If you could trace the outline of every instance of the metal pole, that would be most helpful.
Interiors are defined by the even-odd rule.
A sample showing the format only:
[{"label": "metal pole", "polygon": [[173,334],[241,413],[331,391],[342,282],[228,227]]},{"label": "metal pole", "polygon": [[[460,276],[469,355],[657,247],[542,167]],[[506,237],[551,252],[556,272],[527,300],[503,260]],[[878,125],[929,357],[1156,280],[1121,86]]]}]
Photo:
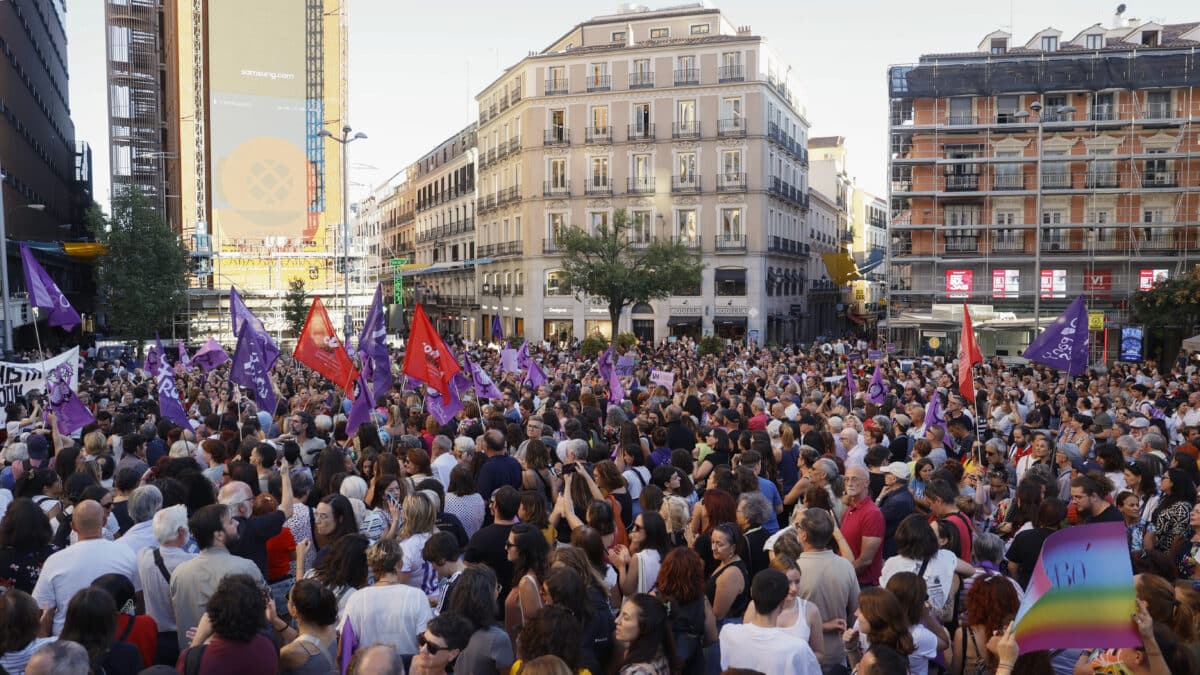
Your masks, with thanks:
[{"label": "metal pole", "polygon": [[1036,187],[1035,198],[1035,220],[1036,224],[1035,243],[1035,262],[1034,299],[1035,340],[1040,331],[1040,315],[1041,277],[1042,225],[1042,180],[1043,128],[1042,119],[1039,109],[1037,128]]},{"label": "metal pole", "polygon": [[3,194],[3,186],[6,176],[0,168],[0,295],[2,295],[4,323],[3,335],[4,339],[3,346],[5,351],[11,351],[13,347],[13,340],[8,269],[7,240],[5,209]]},{"label": "metal pole", "polygon": [[350,210],[348,200],[349,174],[348,151],[350,128],[346,126],[343,130],[342,145],[342,167],[343,231],[342,235],[343,271],[344,331],[343,341],[349,342],[353,327],[349,304],[349,214]]}]

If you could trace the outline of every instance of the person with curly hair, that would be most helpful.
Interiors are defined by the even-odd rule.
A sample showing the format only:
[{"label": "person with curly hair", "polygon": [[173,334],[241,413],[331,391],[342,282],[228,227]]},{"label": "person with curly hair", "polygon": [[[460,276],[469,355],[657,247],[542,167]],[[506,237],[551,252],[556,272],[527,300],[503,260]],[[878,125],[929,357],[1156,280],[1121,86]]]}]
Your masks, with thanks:
[{"label": "person with curly hair", "polygon": [[703,562],[695,550],[684,547],[671,549],[664,558],[659,570],[659,583],[652,593],[665,603],[668,613],[667,620],[673,635],[677,656],[684,674],[704,673],[703,646],[716,642],[718,635],[715,616],[705,592]]},{"label": "person with curly hair", "polygon": [[377,642],[393,645],[402,656],[417,654],[416,635],[422,631],[433,614],[427,596],[420,590],[404,583],[400,578],[404,563],[404,553],[399,542],[394,539],[386,538],[378,541],[367,550],[367,561],[375,578],[375,583],[354,593],[347,602],[343,613],[342,626],[349,623],[360,644],[367,645]]},{"label": "person with curly hair", "polygon": [[580,623],[566,608],[553,605],[548,605],[527,620],[521,628],[516,644],[518,659],[513,665],[513,672],[521,672],[524,663],[546,655],[554,655],[563,660],[572,673],[578,673],[581,665],[580,648],[582,629]]},{"label": "person with curly hair", "polygon": [[46,560],[55,550],[51,543],[52,533],[50,522],[41,508],[30,498],[19,498],[11,503],[0,522],[0,587],[21,590],[27,593],[32,592]]},{"label": "person with curly hair", "polygon": [[1003,630],[1015,616],[1020,604],[1017,592],[1005,577],[999,574],[991,574],[975,580],[967,594],[965,622],[955,631],[951,642],[949,672],[975,672],[981,667],[990,672],[998,666],[997,658],[987,647],[988,640],[999,631]]},{"label": "person with curly hair", "polygon": [[182,652],[176,665],[177,670],[202,675],[253,675],[279,672],[279,659],[273,642],[263,634],[268,598],[267,592],[249,575],[235,574],[223,577],[209,600],[206,612],[191,642],[191,646]]}]

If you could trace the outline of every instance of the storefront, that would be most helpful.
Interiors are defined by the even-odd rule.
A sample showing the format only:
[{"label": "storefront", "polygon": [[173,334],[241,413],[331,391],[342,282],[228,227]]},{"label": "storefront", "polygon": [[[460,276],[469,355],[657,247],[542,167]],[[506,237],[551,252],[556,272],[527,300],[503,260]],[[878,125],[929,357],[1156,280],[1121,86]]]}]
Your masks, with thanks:
[{"label": "storefront", "polygon": [[735,341],[742,341],[746,339],[747,318],[739,316],[717,316],[714,320],[714,333],[718,337]]},{"label": "storefront", "polygon": [[654,312],[653,307],[646,303],[638,303],[631,308],[631,329],[633,333],[641,343],[653,345],[655,339]]},{"label": "storefront", "polygon": [[669,336],[677,338],[688,337],[695,340],[699,340],[702,334],[702,321],[700,316],[672,316],[668,318],[668,324]]},{"label": "storefront", "polygon": [[567,343],[573,342],[574,338],[574,323],[572,319],[548,319],[544,321],[543,335],[545,340],[552,342]]},{"label": "storefront", "polygon": [[590,319],[585,319],[585,337],[599,336],[607,340],[612,340],[612,324],[610,320]]}]

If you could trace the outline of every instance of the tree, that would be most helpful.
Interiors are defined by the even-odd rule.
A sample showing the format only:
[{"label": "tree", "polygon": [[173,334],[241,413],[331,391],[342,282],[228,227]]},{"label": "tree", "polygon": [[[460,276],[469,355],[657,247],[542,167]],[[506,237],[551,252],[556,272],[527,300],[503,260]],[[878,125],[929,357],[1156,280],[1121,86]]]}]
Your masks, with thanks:
[{"label": "tree", "polygon": [[96,207],[89,212],[89,225],[97,240],[107,245],[107,252],[99,260],[96,272],[100,304],[104,306],[109,327],[127,337],[141,340],[170,327],[175,317],[186,305],[188,255],[178,233],[174,232],[146,198],[137,189],[127,188],[115,193],[111,206],[111,215],[107,217]]},{"label": "tree", "polygon": [[294,335],[299,336],[306,320],[310,305],[307,296],[304,279],[300,278],[294,278],[289,283],[289,288],[284,298],[283,310],[286,324]]},{"label": "tree", "polygon": [[573,227],[558,233],[557,242],[562,252],[563,284],[575,291],[577,299],[587,295],[603,300],[607,305],[613,331],[617,330],[619,315],[624,308],[632,304],[670,297],[677,289],[698,286],[703,265],[698,254],[692,254],[682,242],[670,240],[654,240],[645,244],[631,242],[629,235],[631,227],[625,209],[615,211],[611,226],[600,224],[592,234]]},{"label": "tree", "polygon": [[1200,321],[1200,267],[1194,267],[1185,274],[1159,281],[1148,290],[1134,292],[1131,305],[1135,322],[1151,327],[1183,329],[1190,332]]}]

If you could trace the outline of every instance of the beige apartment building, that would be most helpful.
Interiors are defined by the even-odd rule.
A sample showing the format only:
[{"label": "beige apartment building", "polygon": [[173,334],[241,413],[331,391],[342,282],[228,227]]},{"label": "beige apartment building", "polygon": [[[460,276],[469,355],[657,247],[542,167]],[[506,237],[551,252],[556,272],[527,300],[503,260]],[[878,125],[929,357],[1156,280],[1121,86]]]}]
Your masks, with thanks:
[{"label": "beige apartment building", "polygon": [[[717,9],[696,5],[654,11],[635,9],[592,19],[573,27],[544,50],[528,55],[479,93],[477,259],[461,251],[459,265],[476,270],[479,326],[487,327],[498,313],[506,333],[537,339],[570,339],[615,332],[602,303],[578,299],[562,283],[556,233],[569,226],[593,230],[623,208],[630,215],[634,242],[676,238],[701,255],[705,264],[701,285],[666,299],[630,307],[615,330],[631,331],[646,340],[709,334],[761,342],[791,341],[813,333],[804,298],[809,289],[811,243],[805,229],[808,206],[808,123],[787,82],[790,68],[773,56],[764,37],[730,23]],[[453,294],[471,297],[460,283]]]}]

